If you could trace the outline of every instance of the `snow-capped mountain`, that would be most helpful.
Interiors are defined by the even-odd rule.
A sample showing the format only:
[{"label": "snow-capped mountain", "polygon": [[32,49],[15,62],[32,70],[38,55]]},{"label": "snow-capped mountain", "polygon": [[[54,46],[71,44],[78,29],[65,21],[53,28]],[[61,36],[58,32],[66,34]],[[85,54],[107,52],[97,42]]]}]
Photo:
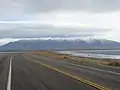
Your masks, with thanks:
[{"label": "snow-capped mountain", "polygon": [[50,38],[39,38],[25,39],[17,40],[19,41],[10,42],[0,47],[0,50],[45,50],[58,49],[62,50],[60,49],[120,49],[120,43],[118,42],[113,41],[109,40],[101,39],[88,39],[86,40],[78,38],[52,38],[48,37]]}]

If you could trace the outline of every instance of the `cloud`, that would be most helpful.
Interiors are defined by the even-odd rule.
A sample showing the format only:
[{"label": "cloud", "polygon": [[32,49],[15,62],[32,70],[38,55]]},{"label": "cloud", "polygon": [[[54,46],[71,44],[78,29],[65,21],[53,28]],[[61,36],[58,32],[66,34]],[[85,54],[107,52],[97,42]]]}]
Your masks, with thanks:
[{"label": "cloud", "polygon": [[[0,14],[2,17],[6,17],[3,19],[7,19],[10,20],[14,19],[15,16],[17,20],[25,18],[23,19],[25,19],[26,15],[32,14],[35,13],[45,12],[60,11],[58,10],[65,11],[75,11],[92,12],[107,12],[116,11],[120,11],[120,0],[1,0],[0,3]],[[9,18],[12,17],[12,19]],[[9,13],[9,17],[8,15]],[[1,19],[2,21],[2,18]]]},{"label": "cloud", "polygon": [[68,11],[70,12],[61,11],[57,11],[55,12],[45,13],[41,13],[35,14],[31,20],[35,20],[39,22],[40,23],[44,23],[51,24],[57,26],[82,26],[98,28],[114,29],[120,29],[119,22],[120,24],[120,12],[115,12],[99,13],[92,13],[78,12],[75,11],[73,12]]},{"label": "cloud", "polygon": [[15,24],[11,23],[13,24],[8,23],[10,24],[3,23],[5,24],[1,23],[3,24],[0,24],[0,38],[25,38],[30,37],[32,38],[44,36],[55,35],[65,35],[78,34],[80,38],[81,37],[84,37],[82,36],[86,37],[87,36],[100,35],[100,33],[104,33],[106,31],[103,29],[98,28],[94,28],[78,27],[58,27],[50,25],[45,25],[37,24],[39,25],[33,24],[27,24],[23,23],[19,24],[13,23]]},{"label": "cloud", "polygon": [[4,37],[8,38],[27,37],[39,37],[40,35],[57,34],[75,34],[77,33],[84,36],[98,36],[102,38],[104,37],[105,38],[110,39],[119,40],[119,33],[116,33],[120,31],[120,25],[119,27],[120,20],[119,15],[120,17],[120,0],[1,0],[0,3],[0,38],[4,38]]},{"label": "cloud", "polygon": [[41,12],[45,12],[60,10],[71,10],[75,11],[73,10],[81,11],[96,12],[100,12],[113,11],[120,10],[120,0],[15,0],[17,1],[9,0],[1,0],[0,3],[0,7],[5,10],[8,10],[6,9],[11,10],[9,9],[13,10],[11,9],[15,10],[16,8],[16,12],[18,9],[18,11],[22,10],[26,12],[32,13]]}]

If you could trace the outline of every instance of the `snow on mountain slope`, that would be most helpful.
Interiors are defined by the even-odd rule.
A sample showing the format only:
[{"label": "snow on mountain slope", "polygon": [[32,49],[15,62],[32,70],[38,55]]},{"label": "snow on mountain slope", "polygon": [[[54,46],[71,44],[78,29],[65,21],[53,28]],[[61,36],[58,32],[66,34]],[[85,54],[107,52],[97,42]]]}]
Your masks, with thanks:
[{"label": "snow on mountain slope", "polygon": [[120,43],[113,41],[101,39],[96,39],[84,40],[77,38],[34,38],[30,39],[22,39],[17,41],[11,42],[8,43],[0,47],[0,50],[44,50],[59,49],[120,49]]}]

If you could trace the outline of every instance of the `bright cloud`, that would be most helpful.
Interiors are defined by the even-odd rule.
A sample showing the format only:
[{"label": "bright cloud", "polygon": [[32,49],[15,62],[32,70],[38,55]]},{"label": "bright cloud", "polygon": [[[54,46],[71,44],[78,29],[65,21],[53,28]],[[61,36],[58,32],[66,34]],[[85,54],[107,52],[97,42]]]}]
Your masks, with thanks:
[{"label": "bright cloud", "polygon": [[81,26],[98,28],[113,29],[120,29],[120,24],[119,26],[120,20],[120,12],[115,12],[99,13],[95,13],[79,12],[70,12],[62,11],[58,12],[58,11],[56,12],[42,13],[38,13],[37,16],[36,14],[32,20],[40,21],[38,22],[41,23],[51,24],[57,26]]}]

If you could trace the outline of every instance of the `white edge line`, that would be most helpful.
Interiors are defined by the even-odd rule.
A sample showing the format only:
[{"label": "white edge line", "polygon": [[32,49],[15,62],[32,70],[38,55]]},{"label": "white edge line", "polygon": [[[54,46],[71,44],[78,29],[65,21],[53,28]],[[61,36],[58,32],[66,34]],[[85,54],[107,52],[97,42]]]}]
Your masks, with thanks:
[{"label": "white edge line", "polygon": [[7,90],[11,90],[11,76],[12,72],[11,74],[12,69],[11,65],[12,67],[12,56],[10,59],[9,68],[8,79],[7,86]]},{"label": "white edge line", "polygon": [[95,68],[90,67],[81,65],[79,65],[71,63],[60,61],[61,63],[65,63],[71,65],[77,66],[90,69],[94,70],[99,71],[110,73],[120,75],[120,73],[115,72],[106,70]]}]

